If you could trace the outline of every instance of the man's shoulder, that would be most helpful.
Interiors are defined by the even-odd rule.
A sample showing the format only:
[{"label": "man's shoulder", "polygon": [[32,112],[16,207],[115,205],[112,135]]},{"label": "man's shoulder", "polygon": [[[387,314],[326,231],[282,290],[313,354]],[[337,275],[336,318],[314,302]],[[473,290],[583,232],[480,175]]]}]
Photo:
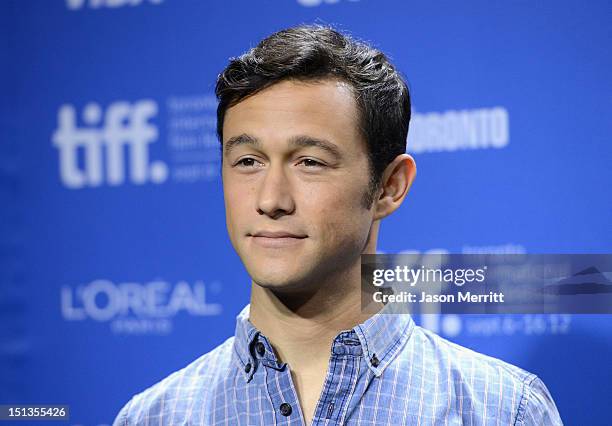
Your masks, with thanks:
[{"label": "man's shoulder", "polygon": [[193,411],[196,404],[201,404],[219,381],[227,376],[227,371],[230,366],[232,355],[232,350],[235,337],[232,336],[216,347],[198,358],[183,368],[173,373],[141,392],[135,395],[126,403],[117,416],[113,424],[114,426],[140,424],[154,417],[172,418],[177,421],[188,413],[193,416]]},{"label": "man's shoulder", "polygon": [[417,326],[413,337],[418,341],[417,346],[421,346],[423,353],[431,356],[439,361],[437,365],[443,368],[447,367],[465,379],[468,376],[490,375],[491,379],[501,376],[508,380],[514,381],[518,383],[525,383],[534,379],[535,375],[519,367],[497,358],[481,353],[448,340],[437,334],[427,329]]},{"label": "man's shoulder", "polygon": [[412,344],[407,348],[415,366],[419,366],[417,375],[433,376],[434,386],[433,391],[439,394],[448,392],[447,397],[459,397],[467,410],[487,414],[487,410],[495,410],[492,414],[510,419],[517,425],[533,425],[537,424],[558,425],[562,424],[555,404],[547,388],[538,376],[524,369],[494,357],[483,354],[452,342],[426,329],[416,326],[410,340]]}]

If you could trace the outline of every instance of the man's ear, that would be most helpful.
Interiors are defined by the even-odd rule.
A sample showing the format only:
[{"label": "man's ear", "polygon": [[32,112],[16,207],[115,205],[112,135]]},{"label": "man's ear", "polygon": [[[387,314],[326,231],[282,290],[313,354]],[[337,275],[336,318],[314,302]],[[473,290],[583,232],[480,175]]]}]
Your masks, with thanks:
[{"label": "man's ear", "polygon": [[381,219],[391,214],[401,205],[409,190],[416,175],[416,165],[414,160],[409,154],[401,154],[396,157],[386,168],[382,175],[381,186],[378,192],[379,196],[375,201],[375,220]]}]

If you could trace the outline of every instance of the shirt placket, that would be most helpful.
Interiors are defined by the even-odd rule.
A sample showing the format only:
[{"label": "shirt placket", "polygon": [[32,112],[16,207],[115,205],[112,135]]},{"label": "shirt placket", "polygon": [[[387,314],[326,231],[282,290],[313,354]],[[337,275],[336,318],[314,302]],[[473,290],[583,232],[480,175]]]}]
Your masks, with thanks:
[{"label": "shirt placket", "polygon": [[362,354],[361,346],[357,336],[354,332],[347,332],[339,335],[334,341],[332,347],[332,353],[329,364],[328,371],[320,398],[318,402],[311,426],[333,426],[342,424],[349,403],[356,386]]},{"label": "shirt placket", "polygon": [[276,359],[271,347],[265,336],[259,335],[254,345],[254,352],[259,361],[264,368],[264,377],[267,393],[272,406],[273,425],[278,426],[304,426],[304,420],[290,372],[289,366],[285,363],[279,363]]}]

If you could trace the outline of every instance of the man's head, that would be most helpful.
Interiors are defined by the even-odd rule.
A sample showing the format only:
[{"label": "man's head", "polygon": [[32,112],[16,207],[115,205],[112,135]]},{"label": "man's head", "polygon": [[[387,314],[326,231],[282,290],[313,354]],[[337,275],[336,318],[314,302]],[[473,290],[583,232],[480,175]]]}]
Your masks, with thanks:
[{"label": "man's head", "polygon": [[318,81],[328,79],[336,79],[346,82],[352,91],[358,110],[356,119],[359,130],[366,143],[370,170],[370,184],[364,198],[364,204],[369,208],[385,167],[398,155],[405,153],[411,109],[409,92],[404,81],[383,53],[363,43],[354,40],[328,27],[316,26],[301,26],[280,31],[262,40],[257,46],[241,56],[232,60],[217,80],[216,91],[219,101],[217,113],[217,131],[220,141],[223,141],[223,124],[227,109],[244,99],[282,80]]},{"label": "man's head", "polygon": [[228,230],[233,244],[255,282],[263,286],[280,289],[301,288],[311,282],[355,265],[361,253],[374,246],[377,228],[374,222],[389,214],[401,204],[414,175],[414,164],[405,151],[410,109],[408,90],[403,80],[382,53],[328,28],[316,26],[303,26],[278,32],[265,39],[247,53],[233,60],[218,78],[216,92],[219,99],[217,129],[222,145],[223,177]]}]

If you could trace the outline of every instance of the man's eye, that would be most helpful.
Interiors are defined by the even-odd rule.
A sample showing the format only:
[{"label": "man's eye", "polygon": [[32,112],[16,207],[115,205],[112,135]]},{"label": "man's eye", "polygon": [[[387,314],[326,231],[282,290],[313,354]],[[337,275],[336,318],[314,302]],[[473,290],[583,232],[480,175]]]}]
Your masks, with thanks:
[{"label": "man's eye", "polygon": [[248,167],[252,167],[257,165],[260,164],[260,163],[253,158],[244,158],[240,160],[234,165],[239,166]]},{"label": "man's eye", "polygon": [[326,166],[322,163],[312,159],[310,159],[306,158],[308,159],[303,159],[298,163],[310,168],[313,167],[322,167]]}]

